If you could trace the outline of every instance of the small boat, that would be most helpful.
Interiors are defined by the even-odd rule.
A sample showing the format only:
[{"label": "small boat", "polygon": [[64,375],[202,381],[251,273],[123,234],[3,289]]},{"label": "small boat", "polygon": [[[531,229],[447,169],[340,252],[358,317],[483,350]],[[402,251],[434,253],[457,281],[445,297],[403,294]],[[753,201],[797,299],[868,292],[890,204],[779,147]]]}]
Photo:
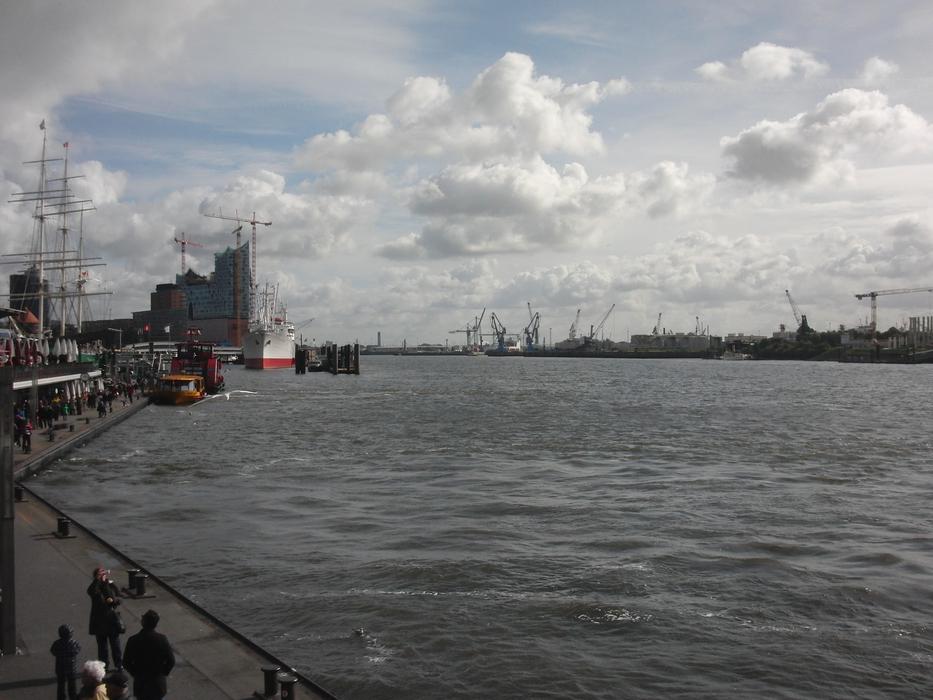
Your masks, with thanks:
[{"label": "small boat", "polygon": [[156,385],[150,392],[151,401],[158,404],[175,405],[187,405],[202,400],[206,395],[205,386],[203,377],[191,374],[166,374],[159,378]]}]

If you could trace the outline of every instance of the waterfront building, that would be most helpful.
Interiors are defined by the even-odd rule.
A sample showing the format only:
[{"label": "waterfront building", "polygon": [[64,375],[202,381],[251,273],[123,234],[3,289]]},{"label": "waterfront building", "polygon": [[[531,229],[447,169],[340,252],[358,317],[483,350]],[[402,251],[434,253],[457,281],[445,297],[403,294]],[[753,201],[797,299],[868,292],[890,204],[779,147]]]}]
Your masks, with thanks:
[{"label": "waterfront building", "polygon": [[[208,276],[200,275],[189,268],[183,275],[177,275],[174,283],[159,284],[150,295],[150,310],[132,313],[138,329],[149,327],[148,337],[154,340],[184,339],[188,328],[199,327],[201,340],[225,345],[240,346],[247,330],[250,313],[250,272],[249,243],[245,243],[237,250],[230,247],[214,256],[214,271]],[[239,274],[234,273],[238,266]]]},{"label": "waterfront building", "polygon": [[[43,280],[40,287],[39,272],[37,266],[31,266],[22,272],[11,274],[9,278],[9,307],[21,310],[28,309],[38,318],[43,318],[47,326],[51,326],[51,303],[49,295],[49,285],[48,280]],[[40,315],[40,288],[41,290],[42,304],[44,313]]]}]

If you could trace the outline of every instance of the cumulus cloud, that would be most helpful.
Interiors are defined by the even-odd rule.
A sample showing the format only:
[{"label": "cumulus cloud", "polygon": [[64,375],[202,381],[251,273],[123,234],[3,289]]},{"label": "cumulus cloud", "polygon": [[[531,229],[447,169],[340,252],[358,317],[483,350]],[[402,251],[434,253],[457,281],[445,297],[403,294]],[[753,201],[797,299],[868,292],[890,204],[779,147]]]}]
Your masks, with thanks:
[{"label": "cumulus cloud", "polygon": [[690,174],[687,164],[663,162],[646,171],[591,179],[582,164],[572,163],[559,170],[539,158],[527,162],[472,164],[465,163],[447,167],[436,176],[424,179],[412,188],[409,203],[412,213],[429,219],[419,234],[411,233],[384,246],[379,251],[383,256],[399,259],[531,251],[545,249],[566,249],[586,244],[614,229],[619,217],[645,213],[653,217],[688,211],[708,196],[713,186],[713,176]]},{"label": "cumulus cloud", "polygon": [[886,61],[876,56],[868,59],[864,65],[860,77],[861,82],[870,86],[875,86],[885,82],[899,71],[899,66],[892,62]]},{"label": "cumulus cloud", "polygon": [[816,59],[810,52],[797,48],[781,46],[767,42],[763,42],[745,51],[736,61],[729,65],[719,61],[707,62],[696,68],[695,72],[703,79],[712,81],[743,80],[756,82],[771,81],[783,81],[795,78],[807,79],[825,74],[829,69],[828,65]]},{"label": "cumulus cloud", "polygon": [[886,95],[879,92],[847,89],[828,96],[811,112],[802,113],[784,122],[763,121],[733,137],[724,137],[720,143],[723,154],[734,162],[729,174],[739,179],[774,184],[804,183],[821,178],[837,178],[840,173],[852,172],[851,158],[867,154],[887,158],[927,152],[933,147],[933,131],[927,121],[904,105],[891,105]]},{"label": "cumulus cloud", "polygon": [[842,230],[829,231],[820,238],[819,243],[827,253],[820,267],[822,273],[851,280],[854,285],[880,284],[886,287],[905,287],[903,280],[920,279],[928,283],[929,271],[933,265],[933,229],[928,222],[917,216],[907,216],[897,220],[887,228],[878,240],[864,239]]},{"label": "cumulus cloud", "polygon": [[286,190],[286,181],[282,175],[266,170],[261,170],[252,174],[237,176],[221,190],[212,192],[203,198],[197,207],[201,214],[215,214],[221,212],[229,217],[238,211],[241,218],[248,218],[255,212],[258,220],[272,221],[271,228],[260,227],[257,249],[264,255],[278,260],[298,258],[317,259],[330,254],[337,245],[345,241],[352,231],[368,222],[372,215],[371,202],[368,198],[344,194],[330,194],[326,192],[292,193]]},{"label": "cumulus cloud", "polygon": [[308,140],[295,156],[299,164],[314,170],[339,169],[362,170],[383,168],[395,161],[419,158],[460,158],[476,162],[488,158],[562,152],[577,155],[602,152],[602,137],[591,129],[592,119],[588,109],[609,97],[627,92],[631,86],[622,78],[605,83],[565,84],[561,79],[537,74],[531,58],[523,54],[508,53],[481,73],[462,94],[454,95],[442,79],[423,76],[409,79],[387,102],[387,113],[369,115],[352,133],[344,130],[317,135]]}]

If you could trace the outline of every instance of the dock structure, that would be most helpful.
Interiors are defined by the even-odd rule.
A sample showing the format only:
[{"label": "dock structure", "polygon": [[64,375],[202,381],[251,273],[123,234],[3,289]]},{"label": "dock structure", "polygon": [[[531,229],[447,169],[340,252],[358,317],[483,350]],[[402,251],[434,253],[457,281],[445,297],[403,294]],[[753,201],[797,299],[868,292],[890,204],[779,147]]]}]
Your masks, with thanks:
[{"label": "dock structure", "polygon": [[[167,635],[176,657],[176,665],[168,679],[169,697],[179,700],[241,700],[248,698],[332,699],[333,695],[192,602],[161,579],[28,489],[28,483],[19,481],[70,449],[78,448],[97,433],[132,415],[146,404],[142,400],[126,406],[114,406],[113,413],[100,418],[71,417],[72,422],[54,442],[34,435],[31,453],[25,455],[11,443],[11,410],[0,410],[0,419],[6,418],[0,429],[0,509],[2,513],[0,575],[0,670],[0,696],[5,700],[39,700],[54,696],[54,659],[48,651],[60,625],[70,624],[81,647],[79,662],[96,658],[96,640],[87,631],[90,600],[85,592],[97,565],[110,569],[115,583],[124,593],[120,610],[127,627],[126,637],[139,631],[141,615],[150,608],[160,614],[159,631]],[[10,375],[0,370],[0,406],[12,407]]]},{"label": "dock structure", "polygon": [[326,346],[323,362],[323,368],[333,374],[360,374],[360,348],[358,343],[356,344],[349,344],[341,346],[331,345]]}]

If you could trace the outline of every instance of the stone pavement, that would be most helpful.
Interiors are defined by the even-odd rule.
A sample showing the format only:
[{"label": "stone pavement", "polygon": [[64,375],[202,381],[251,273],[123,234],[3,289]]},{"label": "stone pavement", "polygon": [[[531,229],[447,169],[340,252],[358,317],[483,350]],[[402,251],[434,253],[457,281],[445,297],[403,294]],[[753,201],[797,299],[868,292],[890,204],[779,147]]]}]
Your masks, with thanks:
[{"label": "stone pavement", "polygon": [[[49,650],[60,624],[70,624],[81,647],[80,662],[96,657],[96,642],[88,632],[90,601],[86,593],[94,568],[99,564],[111,569],[114,582],[121,588],[128,585],[127,570],[142,568],[73,521],[70,526],[70,537],[58,537],[60,512],[29,491],[27,480],[24,500],[15,502],[15,534],[17,655],[0,657],[0,697],[4,700],[46,700],[55,696],[54,660]],[[263,696],[264,682],[262,667],[285,665],[159,581],[150,571],[149,577],[144,598],[124,597],[120,609],[128,630],[122,641],[140,629],[140,617],[149,607],[160,613],[159,631],[168,636],[176,656],[177,665],[169,677],[169,698],[176,700],[241,700]],[[74,417],[75,433],[66,428],[53,443],[39,433],[33,435],[33,452],[29,455],[16,454],[14,469],[21,478],[51,454],[60,455],[63,446],[77,447],[101,430],[141,409],[145,401],[138,401],[125,407],[117,406],[104,419]],[[333,698],[331,694],[302,676],[294,689],[294,698]]]}]

